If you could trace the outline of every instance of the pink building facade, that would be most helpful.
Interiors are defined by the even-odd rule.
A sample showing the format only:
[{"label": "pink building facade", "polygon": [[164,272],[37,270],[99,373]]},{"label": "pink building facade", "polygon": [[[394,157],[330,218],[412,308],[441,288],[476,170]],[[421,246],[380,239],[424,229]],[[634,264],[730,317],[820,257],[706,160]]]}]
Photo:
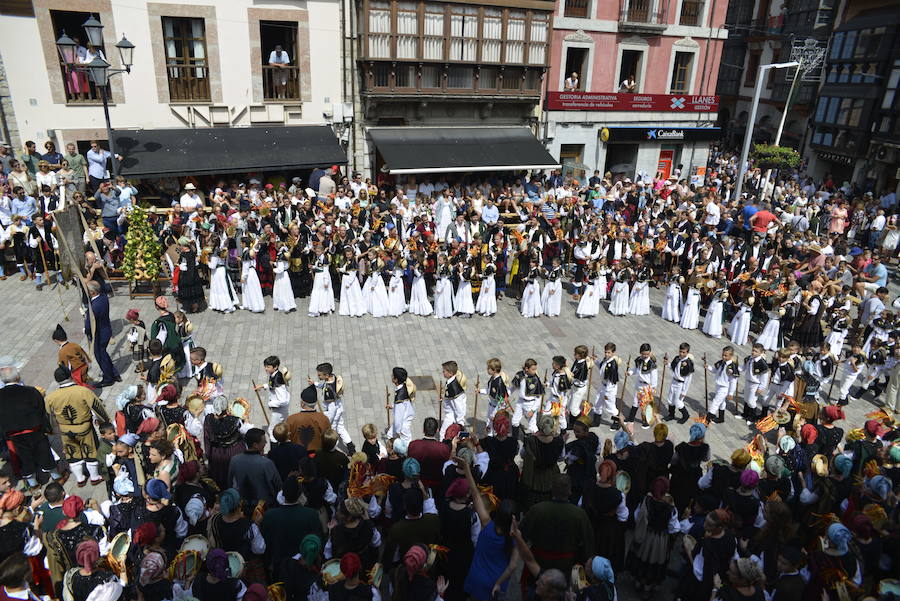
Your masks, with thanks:
[{"label": "pink building facade", "polygon": [[692,168],[706,166],[709,142],[718,138],[716,83],[726,31],[724,24],[728,0],[558,0],[554,18],[545,106],[545,137],[549,149],[575,177],[589,176],[594,169],[632,178],[645,173],[652,177],[659,168],[671,173],[681,164],[684,178],[692,172]]}]

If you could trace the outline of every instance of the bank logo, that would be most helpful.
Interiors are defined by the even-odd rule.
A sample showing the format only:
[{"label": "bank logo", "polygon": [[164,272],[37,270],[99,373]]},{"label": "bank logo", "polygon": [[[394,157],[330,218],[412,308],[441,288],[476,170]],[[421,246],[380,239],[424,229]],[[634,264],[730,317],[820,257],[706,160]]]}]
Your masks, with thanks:
[{"label": "bank logo", "polygon": [[647,131],[647,139],[649,140],[653,140],[657,139],[657,130],[653,129]]}]

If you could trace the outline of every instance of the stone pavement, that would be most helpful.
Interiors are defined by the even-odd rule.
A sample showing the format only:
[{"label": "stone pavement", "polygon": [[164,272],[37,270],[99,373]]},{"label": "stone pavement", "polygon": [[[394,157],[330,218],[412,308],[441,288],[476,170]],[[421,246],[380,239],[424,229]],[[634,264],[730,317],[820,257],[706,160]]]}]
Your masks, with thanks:
[{"label": "stone pavement", "polygon": [[[456,360],[470,381],[468,415],[472,416],[476,377],[484,377],[486,359],[498,356],[511,376],[529,356],[537,359],[540,373],[550,368],[550,357],[561,353],[571,361],[573,348],[580,343],[595,347],[600,355],[605,342],[614,341],[623,360],[637,355],[640,343],[650,342],[657,357],[673,356],[681,342],[688,341],[697,360],[705,353],[712,364],[729,341],[712,339],[697,331],[688,331],[658,317],[664,291],[651,289],[651,316],[614,317],[603,308],[598,317],[585,320],[574,317],[576,303],[567,297],[559,318],[522,319],[512,299],[501,300],[498,314],[491,318],[478,317],[443,320],[406,315],[399,318],[306,317],[306,299],[299,302],[297,312],[286,315],[269,310],[260,315],[240,311],[227,316],[209,311],[191,316],[196,344],[207,348],[209,360],[223,364],[226,395],[246,397],[252,408],[251,421],[264,427],[264,421],[250,383],[265,381],[262,359],[275,353],[292,372],[292,410],[298,410],[298,396],[308,374],[315,378],[315,364],[329,360],[345,381],[345,424],[357,444],[363,440],[359,429],[369,421],[382,430],[386,425],[385,396],[392,366],[404,366],[412,377],[433,379],[433,386],[418,384],[414,436],[420,436],[423,418],[438,415],[437,387],[442,361]],[[0,284],[0,303],[9,309],[0,313],[0,355],[10,355],[22,364],[23,381],[52,390],[57,346],[49,339],[57,321],[65,327],[71,339],[86,346],[78,295],[74,288],[36,291],[32,283],[11,279]],[[148,326],[157,315],[150,299],[128,300],[127,287],[120,285],[111,301],[114,337],[108,349],[123,377],[123,382],[101,392],[111,417],[115,411],[114,398],[125,385],[137,382],[123,328],[125,311],[137,307]],[[729,404],[725,424],[710,427],[707,438],[715,457],[727,458],[733,450],[751,440],[751,430],[733,414],[735,407]],[[704,381],[700,372],[693,379],[687,403],[692,417],[703,411]],[[849,425],[858,426],[873,406],[870,398],[847,407]],[[681,425],[669,421],[670,435],[676,442],[686,439],[691,422]],[[617,580],[621,599],[638,599],[629,579]],[[76,491],[85,498],[106,499],[105,489],[88,487]],[[636,441],[652,440],[652,431],[635,428]],[[482,432],[486,402],[480,399],[478,432]],[[630,378],[624,396],[627,403],[632,397],[634,380]],[[601,440],[611,436],[606,424],[597,429]],[[749,353],[750,344],[736,349],[741,359]],[[667,368],[664,387],[667,393],[671,378]],[[710,395],[715,387],[710,373]],[[510,599],[519,598],[516,587]],[[70,319],[63,320],[63,309]]]}]

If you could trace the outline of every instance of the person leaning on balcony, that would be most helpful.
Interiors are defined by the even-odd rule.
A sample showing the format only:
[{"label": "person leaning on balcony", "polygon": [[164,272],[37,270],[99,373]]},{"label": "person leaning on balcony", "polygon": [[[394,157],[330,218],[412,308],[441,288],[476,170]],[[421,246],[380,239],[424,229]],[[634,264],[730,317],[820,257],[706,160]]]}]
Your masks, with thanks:
[{"label": "person leaning on balcony", "polygon": [[624,80],[620,83],[619,93],[636,93],[636,82],[635,75],[631,74]]},{"label": "person leaning on balcony", "polygon": [[564,91],[576,91],[579,89],[580,85],[579,77],[577,72],[572,72],[572,74],[565,80],[564,85]]},{"label": "person leaning on balcony", "polygon": [[274,49],[270,54],[268,65],[281,70],[279,73],[274,74],[273,79],[276,89],[276,97],[284,97],[286,92],[286,88],[288,81],[289,74],[286,69],[290,66],[290,59],[288,53],[284,51],[281,45],[276,45]]}]

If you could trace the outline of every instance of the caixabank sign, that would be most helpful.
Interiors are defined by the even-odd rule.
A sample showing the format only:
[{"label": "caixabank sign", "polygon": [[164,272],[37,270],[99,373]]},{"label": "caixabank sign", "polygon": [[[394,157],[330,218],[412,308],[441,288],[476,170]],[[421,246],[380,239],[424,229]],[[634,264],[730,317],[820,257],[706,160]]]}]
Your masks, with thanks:
[{"label": "caixabank sign", "polygon": [[664,142],[705,141],[713,141],[721,138],[721,128],[712,127],[708,128],[658,127],[605,127],[600,129],[599,136],[602,142]]}]

